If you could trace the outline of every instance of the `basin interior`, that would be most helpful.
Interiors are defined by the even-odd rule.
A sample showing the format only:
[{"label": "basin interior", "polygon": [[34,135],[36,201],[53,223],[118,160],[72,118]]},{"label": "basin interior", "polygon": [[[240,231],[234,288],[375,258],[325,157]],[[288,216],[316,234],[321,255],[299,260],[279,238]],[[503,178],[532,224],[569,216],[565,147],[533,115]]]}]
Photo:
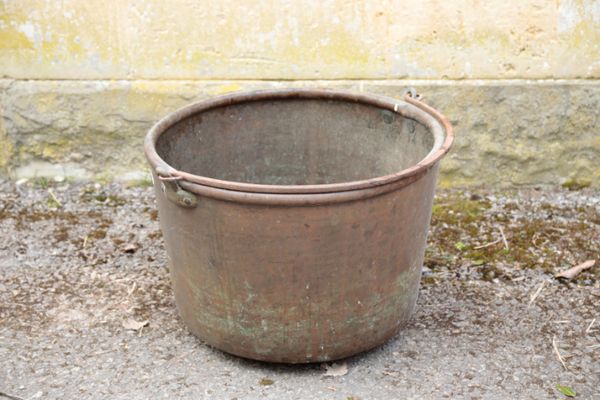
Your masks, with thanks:
[{"label": "basin interior", "polygon": [[172,125],[159,136],[156,144],[157,154],[173,168],[197,175],[221,180],[268,185],[306,185],[340,183],[368,179],[395,173],[414,165],[427,156],[434,146],[434,135],[421,123],[397,113],[368,104],[328,99],[274,99],[237,103],[198,112]]}]

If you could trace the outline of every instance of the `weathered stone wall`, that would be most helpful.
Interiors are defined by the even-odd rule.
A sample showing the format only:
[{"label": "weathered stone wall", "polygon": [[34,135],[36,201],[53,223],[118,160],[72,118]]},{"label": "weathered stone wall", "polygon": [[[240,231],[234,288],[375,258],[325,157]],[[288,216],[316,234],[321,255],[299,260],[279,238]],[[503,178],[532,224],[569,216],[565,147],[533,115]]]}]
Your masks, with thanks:
[{"label": "weathered stone wall", "polygon": [[514,1],[492,0],[376,0],[303,0],[271,1],[251,0],[161,1],[139,0],[4,0],[0,17],[0,62],[2,75],[23,79],[360,79],[416,78],[420,79],[575,78],[600,78],[600,3],[595,0],[526,0]]},{"label": "weathered stone wall", "polygon": [[235,90],[288,86],[339,87],[398,96],[406,86],[416,86],[428,102],[447,114],[455,125],[458,140],[450,156],[443,162],[442,181],[445,185],[497,184],[502,185],[577,182],[600,185],[600,60],[600,0],[526,0],[518,2],[465,0],[379,1],[312,0],[271,2],[234,0],[205,2],[130,0],[78,1],[6,0],[0,6],[0,172],[15,177],[67,175],[79,178],[136,178],[145,170],[140,144],[147,128],[162,115],[192,101]]}]

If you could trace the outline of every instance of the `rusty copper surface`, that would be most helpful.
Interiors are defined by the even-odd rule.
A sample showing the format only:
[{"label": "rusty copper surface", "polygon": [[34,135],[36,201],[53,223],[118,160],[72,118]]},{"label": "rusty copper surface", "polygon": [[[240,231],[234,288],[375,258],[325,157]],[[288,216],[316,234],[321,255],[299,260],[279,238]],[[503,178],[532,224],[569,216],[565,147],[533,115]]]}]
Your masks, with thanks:
[{"label": "rusty copper surface", "polygon": [[[439,160],[447,152],[454,138],[448,120],[424,103],[408,97],[401,101],[378,96],[327,90],[290,89],[233,94],[195,104],[167,116],[151,129],[145,141],[146,156],[152,166],[161,226],[167,250],[177,306],[189,329],[210,345],[233,354],[266,361],[297,363],[335,360],[378,346],[396,333],[411,315],[416,301]],[[174,200],[173,189],[196,198],[190,208]],[[265,164],[263,151],[282,154]]]}]

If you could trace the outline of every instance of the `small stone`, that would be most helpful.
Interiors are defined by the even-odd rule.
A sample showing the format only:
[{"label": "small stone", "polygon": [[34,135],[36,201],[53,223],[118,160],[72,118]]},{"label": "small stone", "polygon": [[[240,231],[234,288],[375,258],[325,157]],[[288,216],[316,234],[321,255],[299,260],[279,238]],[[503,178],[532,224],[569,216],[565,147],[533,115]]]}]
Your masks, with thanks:
[{"label": "small stone", "polygon": [[138,248],[136,244],[134,243],[128,243],[123,247],[123,251],[126,253],[131,254],[135,253]]},{"label": "small stone", "polygon": [[75,152],[70,154],[69,160],[75,162],[80,162],[84,160],[86,156],[85,155],[80,153]]}]

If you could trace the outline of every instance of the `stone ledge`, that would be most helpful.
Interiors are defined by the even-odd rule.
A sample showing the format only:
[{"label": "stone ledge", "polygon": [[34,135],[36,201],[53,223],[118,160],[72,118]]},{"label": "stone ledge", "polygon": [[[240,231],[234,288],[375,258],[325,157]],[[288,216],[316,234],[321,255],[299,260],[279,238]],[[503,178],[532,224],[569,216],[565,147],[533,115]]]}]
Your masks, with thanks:
[{"label": "stone ledge", "polygon": [[575,181],[600,186],[600,121],[596,111],[600,108],[600,80],[473,80],[451,81],[444,80],[284,81],[171,81],[149,80],[115,81],[59,80],[0,80],[0,166],[5,174],[16,179],[60,175],[77,179],[138,179],[146,170],[141,145],[147,129],[163,115],[191,102],[232,91],[282,87],[327,87],[352,89],[398,97],[407,86],[412,86],[425,95],[425,100],[448,116],[454,124],[457,136],[456,144],[442,164],[441,182],[443,186],[561,184]]}]

